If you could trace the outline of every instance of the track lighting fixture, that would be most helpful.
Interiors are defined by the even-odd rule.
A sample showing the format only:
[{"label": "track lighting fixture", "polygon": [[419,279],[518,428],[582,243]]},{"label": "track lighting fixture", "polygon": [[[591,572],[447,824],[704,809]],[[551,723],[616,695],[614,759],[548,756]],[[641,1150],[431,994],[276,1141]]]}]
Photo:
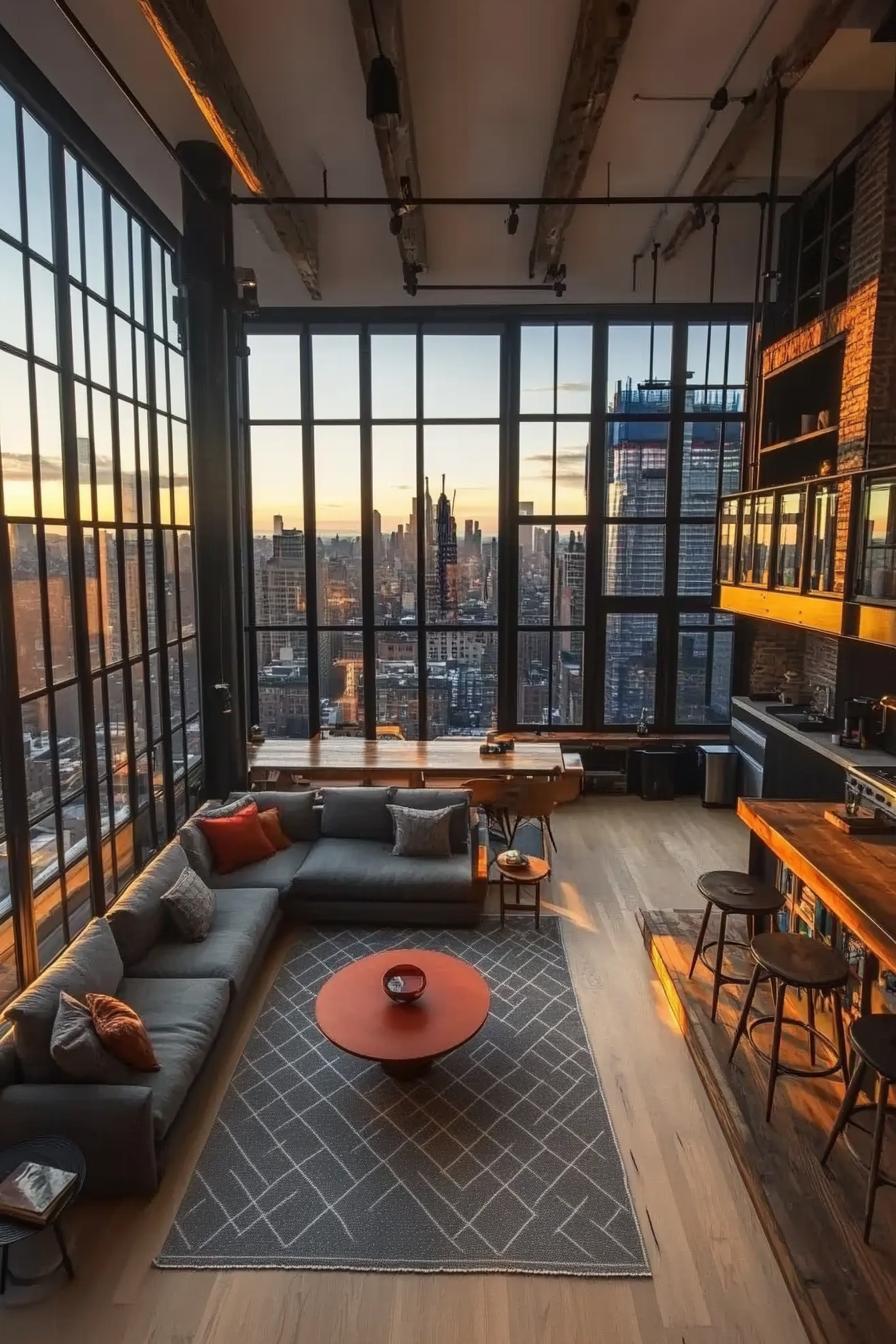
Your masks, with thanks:
[{"label": "track lighting fixture", "polygon": [[389,229],[391,234],[396,237],[401,236],[403,221],[403,213],[400,207],[393,205],[389,225]]},{"label": "track lighting fixture", "polygon": [[693,212],[693,225],[696,230],[702,229],[706,223],[706,215],[705,210],[702,204],[698,202],[694,207]]},{"label": "track lighting fixture", "polygon": [[417,277],[424,268],[418,263],[404,261],[402,269],[403,273],[404,289],[409,296],[416,297],[418,289],[418,284]]},{"label": "track lighting fixture", "polygon": [[756,97],[756,90],[741,96],[731,96],[726,86],[721,86],[711,96],[695,95],[653,95],[637,93],[633,94],[633,100],[655,102],[660,101],[683,102],[703,102],[708,103],[711,110],[715,113],[725,110],[730,103],[736,102],[745,107],[752,104]]},{"label": "track lighting fixture", "polygon": [[517,233],[519,225],[518,205],[513,202],[509,202],[509,214],[505,220],[505,224],[508,235],[512,237]]},{"label": "track lighting fixture", "polygon": [[378,52],[371,63],[367,81],[367,99],[366,116],[378,129],[393,129],[401,117],[398,77],[392,61],[383,53],[374,6],[374,0],[369,0],[371,19]]}]

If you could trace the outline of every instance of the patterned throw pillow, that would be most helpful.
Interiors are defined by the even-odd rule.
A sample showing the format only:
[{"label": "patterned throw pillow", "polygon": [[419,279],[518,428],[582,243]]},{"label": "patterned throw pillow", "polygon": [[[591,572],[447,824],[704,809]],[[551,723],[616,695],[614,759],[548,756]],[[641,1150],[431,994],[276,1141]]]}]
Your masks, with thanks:
[{"label": "patterned throw pillow", "polygon": [[96,1032],[105,1048],[118,1059],[132,1068],[143,1072],[158,1071],[160,1067],[146,1028],[139,1015],[132,1007],[110,995],[91,993],[86,995],[86,1001]]},{"label": "patterned throw pillow", "polygon": [[393,855],[408,857],[447,857],[451,856],[450,832],[452,808],[448,807],[437,810],[427,810],[408,808],[393,804],[387,804],[394,822],[395,841],[392,851]]},{"label": "patterned throw pillow", "polygon": [[205,939],[211,929],[216,907],[215,894],[195,871],[188,867],[179,876],[173,885],[160,899],[180,937],[186,942],[197,942]]}]

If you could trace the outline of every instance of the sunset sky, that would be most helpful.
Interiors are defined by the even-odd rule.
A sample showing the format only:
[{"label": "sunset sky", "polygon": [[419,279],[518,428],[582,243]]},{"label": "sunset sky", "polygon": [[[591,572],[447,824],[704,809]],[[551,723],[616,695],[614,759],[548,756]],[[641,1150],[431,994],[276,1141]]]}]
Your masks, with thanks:
[{"label": "sunset sky", "polygon": [[[466,518],[478,519],[487,537],[497,529],[499,451],[500,339],[497,333],[455,334],[424,334],[423,412],[426,419],[492,418],[494,425],[432,424],[424,428],[425,467],[433,496],[438,495],[444,471],[449,497],[456,492],[454,511],[460,531]],[[581,420],[557,423],[557,512],[582,514],[585,507],[585,474],[591,398],[591,326],[559,327],[556,409],[562,414],[583,416]],[[301,426],[254,426],[252,433],[253,527],[256,534],[270,534],[274,513],[282,513],[285,527],[303,527],[301,492]],[[359,431],[357,425],[318,425],[315,429],[317,526],[320,536],[360,533]],[[252,335],[249,366],[250,416],[268,419],[299,419],[301,411],[298,335]],[[378,424],[373,431],[374,502],[387,532],[408,521],[415,489],[416,431],[413,425]],[[326,333],[313,335],[314,419],[349,419],[360,416],[358,340],[353,333]],[[373,418],[413,419],[416,409],[415,336],[398,332],[371,336],[371,397]],[[520,413],[553,413],[553,328],[535,326],[522,330]],[[536,512],[551,511],[552,429],[543,422],[524,422],[521,427],[519,499],[534,502]],[[607,401],[619,380],[645,380],[649,372],[649,326],[620,326],[610,327]],[[654,377],[670,376],[671,326],[655,328]],[[712,345],[710,381],[721,381],[724,344],[720,327]],[[706,337],[694,340],[688,354],[697,381],[703,378]]]}]

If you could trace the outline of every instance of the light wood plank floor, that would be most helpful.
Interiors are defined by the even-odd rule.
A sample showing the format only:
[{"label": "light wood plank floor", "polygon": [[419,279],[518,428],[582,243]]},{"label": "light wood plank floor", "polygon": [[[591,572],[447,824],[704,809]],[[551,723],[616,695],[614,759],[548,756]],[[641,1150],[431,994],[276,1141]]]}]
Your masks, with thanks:
[{"label": "light wood plank floor", "polygon": [[568,956],[649,1252],[654,1278],[628,1281],[530,1276],[158,1271],[152,1268],[242,1045],[294,931],[288,930],[273,949],[250,1001],[222,1044],[214,1074],[201,1080],[172,1153],[164,1183],[154,1199],[96,1203],[72,1210],[68,1232],[79,1278],[41,1305],[0,1313],[0,1339],[23,1344],[330,1344],[592,1344],[778,1344],[803,1344],[805,1335],[643,947],[633,912],[641,905],[682,908],[699,902],[692,883],[700,871],[746,863],[746,833],[732,813],[704,811],[694,799],[649,804],[633,798],[586,798],[559,811],[555,828],[560,850],[546,903],[565,919]]}]

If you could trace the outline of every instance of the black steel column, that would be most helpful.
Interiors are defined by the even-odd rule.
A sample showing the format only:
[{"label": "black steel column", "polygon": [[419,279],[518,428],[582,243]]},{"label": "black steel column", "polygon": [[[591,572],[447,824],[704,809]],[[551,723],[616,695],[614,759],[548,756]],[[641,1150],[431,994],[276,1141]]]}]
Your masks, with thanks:
[{"label": "black steel column", "polygon": [[236,303],[233,269],[233,243],[229,161],[217,144],[202,141],[180,142],[178,152],[193,178],[205,188],[206,198],[201,198],[190,180],[182,175],[184,227],[179,279],[185,298],[187,377],[190,415],[200,674],[206,794],[219,798],[246,781],[247,770],[244,709],[241,700],[240,664],[243,635],[240,625],[235,577],[234,503],[236,494],[233,409],[237,374],[236,325],[231,319]]}]

